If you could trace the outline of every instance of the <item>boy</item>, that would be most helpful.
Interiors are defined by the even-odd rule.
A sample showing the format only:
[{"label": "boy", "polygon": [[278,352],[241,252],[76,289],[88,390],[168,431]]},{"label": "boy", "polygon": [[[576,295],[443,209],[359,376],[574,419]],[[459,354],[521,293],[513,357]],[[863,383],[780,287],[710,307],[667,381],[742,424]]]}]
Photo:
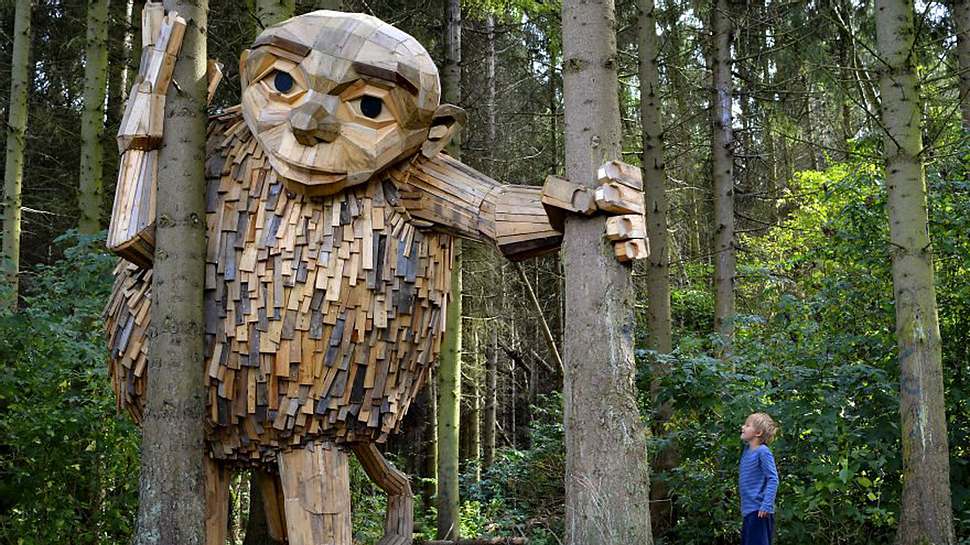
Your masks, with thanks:
[{"label": "boy", "polygon": [[778,428],[770,416],[764,413],[752,413],[741,426],[741,438],[746,444],[740,459],[739,486],[743,519],[741,541],[742,545],[771,545],[774,527],[774,501],[779,481],[773,456],[767,445],[773,440]]}]

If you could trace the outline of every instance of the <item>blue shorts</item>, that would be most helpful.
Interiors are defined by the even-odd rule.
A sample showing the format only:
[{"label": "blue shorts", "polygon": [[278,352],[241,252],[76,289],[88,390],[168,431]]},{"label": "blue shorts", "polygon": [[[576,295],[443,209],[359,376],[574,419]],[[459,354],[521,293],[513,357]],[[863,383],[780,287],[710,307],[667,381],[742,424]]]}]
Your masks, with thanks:
[{"label": "blue shorts", "polygon": [[764,518],[758,518],[758,511],[754,511],[744,516],[741,535],[741,545],[772,545],[774,527],[774,514],[769,514]]}]

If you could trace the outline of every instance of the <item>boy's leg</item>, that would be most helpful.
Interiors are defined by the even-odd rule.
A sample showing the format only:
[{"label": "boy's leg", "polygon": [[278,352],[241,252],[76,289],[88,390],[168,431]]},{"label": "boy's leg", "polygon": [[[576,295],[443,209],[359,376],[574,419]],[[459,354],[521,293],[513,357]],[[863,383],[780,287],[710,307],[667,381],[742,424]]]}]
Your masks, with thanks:
[{"label": "boy's leg", "polygon": [[743,521],[741,543],[743,545],[772,545],[772,534],[774,522],[774,516],[771,514],[764,518],[759,518],[757,510],[745,516]]}]

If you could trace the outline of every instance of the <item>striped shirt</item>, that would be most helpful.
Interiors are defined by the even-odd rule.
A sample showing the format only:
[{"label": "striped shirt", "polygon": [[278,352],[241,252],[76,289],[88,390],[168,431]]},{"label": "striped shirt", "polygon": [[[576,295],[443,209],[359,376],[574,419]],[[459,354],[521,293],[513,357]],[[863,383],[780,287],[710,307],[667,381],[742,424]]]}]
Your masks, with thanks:
[{"label": "striped shirt", "polygon": [[774,502],[779,480],[773,456],[769,448],[765,445],[761,445],[755,449],[751,449],[746,445],[742,453],[739,466],[739,487],[742,516],[757,511],[774,512]]}]

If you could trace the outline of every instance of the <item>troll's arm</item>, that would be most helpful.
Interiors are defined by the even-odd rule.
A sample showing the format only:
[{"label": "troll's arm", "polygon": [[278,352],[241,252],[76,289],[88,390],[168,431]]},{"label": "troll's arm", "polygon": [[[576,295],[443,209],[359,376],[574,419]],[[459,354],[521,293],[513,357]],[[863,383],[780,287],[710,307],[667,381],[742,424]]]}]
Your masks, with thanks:
[{"label": "troll's arm", "polygon": [[430,159],[419,155],[414,161],[394,168],[390,173],[399,194],[400,204],[420,224],[448,231],[464,238],[494,243],[508,259],[519,260],[556,251],[561,247],[564,218],[569,213],[587,215],[602,213],[608,214],[606,237],[612,241],[617,258],[624,261],[646,257],[648,253],[645,237],[642,193],[633,187],[638,180],[638,170],[621,163],[609,163],[600,169],[601,186],[594,191],[555,177],[549,177],[543,187],[501,184],[447,155],[438,154]]}]

